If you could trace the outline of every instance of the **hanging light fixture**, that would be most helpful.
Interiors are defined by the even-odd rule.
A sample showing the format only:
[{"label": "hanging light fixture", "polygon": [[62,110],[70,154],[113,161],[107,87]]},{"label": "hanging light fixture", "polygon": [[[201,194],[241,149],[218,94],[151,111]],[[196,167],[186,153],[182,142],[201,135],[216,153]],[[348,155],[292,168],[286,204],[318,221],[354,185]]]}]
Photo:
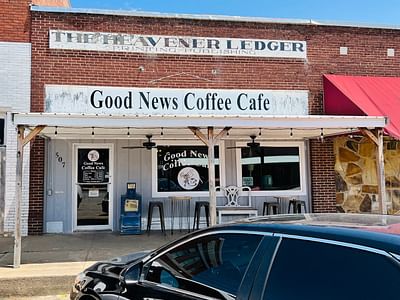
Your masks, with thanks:
[{"label": "hanging light fixture", "polygon": [[129,139],[130,137],[130,127],[127,127],[127,135]]},{"label": "hanging light fixture", "polygon": [[161,131],[160,135],[163,136],[164,135],[163,128],[164,127],[161,127]]},{"label": "hanging light fixture", "polygon": [[95,132],[94,134],[94,127],[92,127],[92,131],[91,135],[94,136]]},{"label": "hanging light fixture", "polygon": [[261,128],[259,128],[259,134],[257,135],[261,136],[262,135]]},{"label": "hanging light fixture", "polygon": [[290,136],[292,139],[293,135],[293,128],[290,128]]},{"label": "hanging light fixture", "polygon": [[57,136],[58,134],[58,128],[56,125],[55,128],[54,135]]},{"label": "hanging light fixture", "polygon": [[320,137],[322,143],[324,140],[324,135],[323,128],[321,128],[320,131]]},{"label": "hanging light fixture", "polygon": [[351,140],[354,136],[353,135],[353,128],[350,128],[350,132],[349,137]]}]

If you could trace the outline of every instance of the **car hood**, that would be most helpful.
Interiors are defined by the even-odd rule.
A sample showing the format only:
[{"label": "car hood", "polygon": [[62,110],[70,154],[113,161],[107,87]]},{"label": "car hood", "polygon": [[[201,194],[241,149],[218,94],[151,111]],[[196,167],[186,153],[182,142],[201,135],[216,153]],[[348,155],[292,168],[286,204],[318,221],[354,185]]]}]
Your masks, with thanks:
[{"label": "car hood", "polygon": [[146,256],[153,251],[151,250],[147,250],[145,251],[137,252],[121,256],[116,257],[104,262],[116,265],[124,265],[129,264]]}]

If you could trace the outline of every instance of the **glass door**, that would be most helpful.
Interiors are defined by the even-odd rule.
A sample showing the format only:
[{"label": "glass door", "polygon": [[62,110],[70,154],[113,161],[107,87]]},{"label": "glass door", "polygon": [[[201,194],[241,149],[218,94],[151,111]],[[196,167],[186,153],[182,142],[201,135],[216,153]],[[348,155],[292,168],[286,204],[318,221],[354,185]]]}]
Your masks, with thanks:
[{"label": "glass door", "polygon": [[111,164],[112,160],[112,147],[95,144],[91,147],[90,145],[77,145],[75,148],[75,165],[76,169],[75,178],[75,201],[75,218],[74,222],[76,230],[99,230],[112,229],[112,185],[111,174],[112,168]]}]

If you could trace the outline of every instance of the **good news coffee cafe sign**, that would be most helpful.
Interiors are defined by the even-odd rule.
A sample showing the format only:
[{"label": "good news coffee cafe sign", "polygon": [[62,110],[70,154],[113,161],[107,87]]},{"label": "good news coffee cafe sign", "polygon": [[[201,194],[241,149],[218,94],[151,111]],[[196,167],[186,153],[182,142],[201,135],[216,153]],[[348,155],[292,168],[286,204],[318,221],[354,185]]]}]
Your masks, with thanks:
[{"label": "good news coffee cafe sign", "polygon": [[182,36],[173,36],[118,33],[72,31],[56,30],[49,30],[49,47],[53,49],[63,49],[80,50],[101,51],[124,52],[186,55],[240,56],[291,58],[306,59],[307,55],[307,49],[305,41],[245,38],[246,39],[234,38],[204,37]]},{"label": "good news coffee cafe sign", "polygon": [[81,113],[108,114],[168,115],[308,115],[308,91],[300,90],[245,90],[209,89],[187,89],[153,88],[108,87],[94,86],[80,86],[46,85],[46,112]]}]

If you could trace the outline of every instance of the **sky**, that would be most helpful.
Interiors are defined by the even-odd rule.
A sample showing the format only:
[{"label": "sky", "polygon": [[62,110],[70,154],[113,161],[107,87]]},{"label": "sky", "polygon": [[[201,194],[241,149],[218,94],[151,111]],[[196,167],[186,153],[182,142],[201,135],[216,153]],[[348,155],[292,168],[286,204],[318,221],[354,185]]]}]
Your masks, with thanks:
[{"label": "sky", "polygon": [[329,21],[359,23],[382,25],[393,25],[400,26],[400,0],[297,0],[100,0],[70,0],[72,8],[89,8],[113,10],[131,10],[151,12],[195,14],[218,15],[254,17],[298,19],[312,19],[318,21]]}]

